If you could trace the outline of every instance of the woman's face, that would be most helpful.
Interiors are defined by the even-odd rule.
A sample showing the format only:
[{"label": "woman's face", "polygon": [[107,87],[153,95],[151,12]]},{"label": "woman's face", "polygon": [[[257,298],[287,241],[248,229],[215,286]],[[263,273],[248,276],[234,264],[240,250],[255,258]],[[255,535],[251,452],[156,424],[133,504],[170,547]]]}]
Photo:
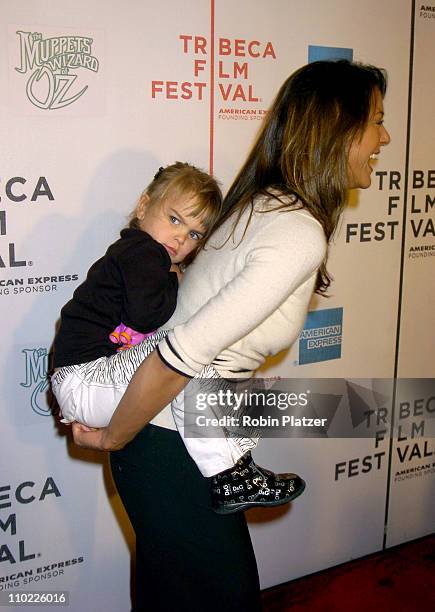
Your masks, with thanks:
[{"label": "woman's face", "polygon": [[371,166],[371,160],[377,159],[381,146],[387,145],[390,141],[390,136],[383,124],[383,120],[384,114],[382,97],[378,89],[375,89],[369,118],[367,124],[361,134],[357,135],[353,141],[350,148],[348,158],[348,168],[349,188],[368,188],[371,183],[371,174],[373,170]]}]

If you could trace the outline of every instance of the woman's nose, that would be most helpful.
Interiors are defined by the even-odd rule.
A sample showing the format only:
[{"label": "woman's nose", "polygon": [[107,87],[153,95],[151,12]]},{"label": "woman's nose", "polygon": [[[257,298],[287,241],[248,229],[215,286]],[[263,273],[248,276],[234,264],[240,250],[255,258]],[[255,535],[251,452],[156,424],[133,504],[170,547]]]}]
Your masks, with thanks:
[{"label": "woman's nose", "polygon": [[383,146],[387,145],[390,143],[391,139],[389,133],[383,125],[382,128],[381,139],[380,144]]}]

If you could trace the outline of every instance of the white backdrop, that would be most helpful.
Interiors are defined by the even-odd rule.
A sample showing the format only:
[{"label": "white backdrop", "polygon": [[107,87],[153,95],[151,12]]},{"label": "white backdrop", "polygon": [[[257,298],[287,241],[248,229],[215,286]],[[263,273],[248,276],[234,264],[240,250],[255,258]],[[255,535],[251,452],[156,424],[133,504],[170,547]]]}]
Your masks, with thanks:
[{"label": "white backdrop", "polygon": [[[270,1],[191,0],[186,4],[164,0],[158,3],[132,0],[124,6],[111,0],[68,0],[54,4],[46,0],[1,0],[0,101],[0,301],[4,324],[3,349],[0,356],[2,441],[0,471],[0,594],[14,589],[69,590],[72,610],[128,610],[131,531],[113,489],[104,458],[74,449],[51,413],[46,380],[48,357],[59,312],[94,261],[117,236],[137,198],[159,166],[181,159],[212,170],[226,189],[248,151],[260,122],[280,84],[292,71],[319,54],[348,57],[385,67],[390,80],[384,109],[392,143],[382,151],[369,190],[352,195],[328,261],[334,280],[329,299],[315,297],[302,338],[291,350],[270,361],[262,373],[293,378],[334,377],[363,379],[368,390],[374,378],[434,378],[434,209],[435,187],[434,130],[428,111],[435,103],[434,66],[435,14],[408,0],[342,0]],[[255,458],[274,469],[300,472],[310,485],[295,504],[269,512],[251,511],[248,516],[264,588],[434,531],[434,445],[428,434],[434,410],[432,385],[417,385],[406,391],[412,410],[400,420],[398,401],[393,416],[408,428],[408,440],[385,439],[263,440]],[[310,347],[309,339],[320,331],[333,339],[332,348]],[[339,410],[349,410],[345,397]]]}]

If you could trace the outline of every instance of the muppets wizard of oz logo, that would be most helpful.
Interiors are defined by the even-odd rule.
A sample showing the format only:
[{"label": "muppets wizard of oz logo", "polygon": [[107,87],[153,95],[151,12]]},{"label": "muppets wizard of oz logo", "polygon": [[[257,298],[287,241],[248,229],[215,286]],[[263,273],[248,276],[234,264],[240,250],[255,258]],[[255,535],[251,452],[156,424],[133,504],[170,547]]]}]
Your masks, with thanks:
[{"label": "muppets wizard of oz logo", "polygon": [[83,69],[98,73],[99,65],[98,59],[91,55],[93,39],[88,37],[74,36],[64,36],[44,38],[41,33],[16,31],[20,41],[20,66],[14,69],[22,74],[30,73],[26,87],[27,96],[31,103],[40,108],[52,110],[70,105],[79,99],[88,88],[88,84],[78,90],[74,85],[78,77],[77,71]]},{"label": "muppets wizard of oz logo", "polygon": [[24,349],[21,351],[25,357],[25,381],[19,384],[30,391],[30,404],[33,411],[41,416],[48,416],[56,412],[57,408],[56,402],[50,388],[48,375],[50,356],[46,348],[30,349]]}]

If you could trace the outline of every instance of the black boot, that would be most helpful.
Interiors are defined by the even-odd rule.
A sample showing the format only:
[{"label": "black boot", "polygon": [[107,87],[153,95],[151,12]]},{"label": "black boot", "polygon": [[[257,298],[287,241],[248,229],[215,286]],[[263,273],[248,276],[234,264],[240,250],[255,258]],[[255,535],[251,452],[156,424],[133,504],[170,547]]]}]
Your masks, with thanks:
[{"label": "black boot", "polygon": [[212,485],[211,494],[213,510],[220,514],[229,514],[260,506],[276,506],[290,502],[301,494],[305,488],[305,483],[297,474],[287,473],[276,474],[257,465],[252,458],[249,451],[238,461],[234,467],[219,473],[212,478]]}]

